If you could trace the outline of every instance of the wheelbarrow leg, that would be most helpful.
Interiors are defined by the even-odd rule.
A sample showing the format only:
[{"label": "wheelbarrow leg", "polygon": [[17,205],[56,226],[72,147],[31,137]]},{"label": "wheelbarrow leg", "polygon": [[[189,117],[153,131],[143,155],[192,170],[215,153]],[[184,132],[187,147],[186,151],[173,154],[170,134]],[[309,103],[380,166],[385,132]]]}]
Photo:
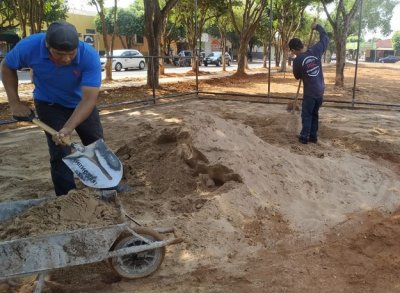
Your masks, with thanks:
[{"label": "wheelbarrow leg", "polygon": [[44,286],[44,282],[45,272],[41,272],[43,273],[39,273],[36,279],[37,280],[37,284],[35,289],[34,292],[35,293],[41,293]]}]

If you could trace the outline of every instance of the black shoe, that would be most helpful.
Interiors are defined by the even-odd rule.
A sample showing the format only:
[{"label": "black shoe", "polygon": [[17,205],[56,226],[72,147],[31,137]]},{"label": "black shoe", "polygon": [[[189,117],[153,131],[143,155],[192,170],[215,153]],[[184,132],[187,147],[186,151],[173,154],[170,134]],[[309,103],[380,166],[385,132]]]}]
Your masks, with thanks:
[{"label": "black shoe", "polygon": [[101,190],[104,190],[115,191],[119,193],[125,192],[129,192],[133,190],[133,188],[126,184],[120,183],[118,185],[110,188],[105,188]]},{"label": "black shoe", "polygon": [[308,141],[312,143],[317,143],[318,141],[317,137],[312,137],[310,136]]},{"label": "black shoe", "polygon": [[119,193],[125,192],[129,192],[133,190],[132,187],[128,186],[130,185],[119,183],[121,184],[118,184],[115,188],[115,190]]},{"label": "black shoe", "polygon": [[300,143],[304,144],[308,144],[308,142],[307,138],[305,138],[301,136],[299,136],[298,139]]}]

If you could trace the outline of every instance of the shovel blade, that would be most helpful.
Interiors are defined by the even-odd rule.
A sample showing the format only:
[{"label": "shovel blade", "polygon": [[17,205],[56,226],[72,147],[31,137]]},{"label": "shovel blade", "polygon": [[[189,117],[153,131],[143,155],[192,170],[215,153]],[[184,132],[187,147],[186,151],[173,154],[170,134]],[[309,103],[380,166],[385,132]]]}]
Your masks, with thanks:
[{"label": "shovel blade", "polygon": [[116,155],[108,148],[103,140],[100,139],[87,146],[73,145],[75,152],[63,158],[64,163],[71,169],[86,186],[97,188],[108,188],[117,186],[122,178],[123,172],[122,164]]}]

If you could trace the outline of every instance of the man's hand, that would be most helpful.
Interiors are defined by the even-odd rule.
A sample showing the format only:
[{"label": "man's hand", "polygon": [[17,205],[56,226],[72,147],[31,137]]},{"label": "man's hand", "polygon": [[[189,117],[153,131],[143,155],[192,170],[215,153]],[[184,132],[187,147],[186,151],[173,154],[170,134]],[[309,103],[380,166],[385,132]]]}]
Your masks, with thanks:
[{"label": "man's hand", "polygon": [[26,117],[30,116],[33,110],[30,107],[19,101],[15,101],[15,102],[9,104],[10,106],[11,113],[13,116],[20,117]]},{"label": "man's hand", "polygon": [[317,23],[315,22],[313,22],[311,26],[312,30],[315,30],[317,26]]},{"label": "man's hand", "polygon": [[52,138],[55,144],[58,145],[70,145],[71,141],[71,135],[73,130],[71,130],[67,128],[64,127],[56,134],[52,136]]}]

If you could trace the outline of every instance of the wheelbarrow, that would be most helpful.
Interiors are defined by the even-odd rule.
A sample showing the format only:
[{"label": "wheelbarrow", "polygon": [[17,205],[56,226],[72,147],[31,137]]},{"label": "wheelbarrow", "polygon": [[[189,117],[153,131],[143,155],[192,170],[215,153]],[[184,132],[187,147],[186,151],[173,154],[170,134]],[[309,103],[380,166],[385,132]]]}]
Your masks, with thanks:
[{"label": "wheelbarrow", "polygon": [[[149,276],[159,268],[165,256],[165,247],[182,241],[181,239],[174,237],[164,241],[159,233],[175,232],[173,228],[153,229],[138,227],[131,227],[129,221],[105,227],[82,229],[26,238],[0,242],[0,281],[34,274],[38,275],[34,293],[40,293],[44,286],[44,275],[53,269],[64,268],[72,266],[94,263],[106,260],[118,275],[124,278],[133,279]],[[122,216],[138,224],[133,218],[126,214],[117,197],[115,190],[111,200],[115,201],[121,212]],[[44,201],[36,201],[24,206],[28,208]],[[22,207],[18,205],[19,212],[25,211]],[[106,200],[110,200],[109,194]]]}]

